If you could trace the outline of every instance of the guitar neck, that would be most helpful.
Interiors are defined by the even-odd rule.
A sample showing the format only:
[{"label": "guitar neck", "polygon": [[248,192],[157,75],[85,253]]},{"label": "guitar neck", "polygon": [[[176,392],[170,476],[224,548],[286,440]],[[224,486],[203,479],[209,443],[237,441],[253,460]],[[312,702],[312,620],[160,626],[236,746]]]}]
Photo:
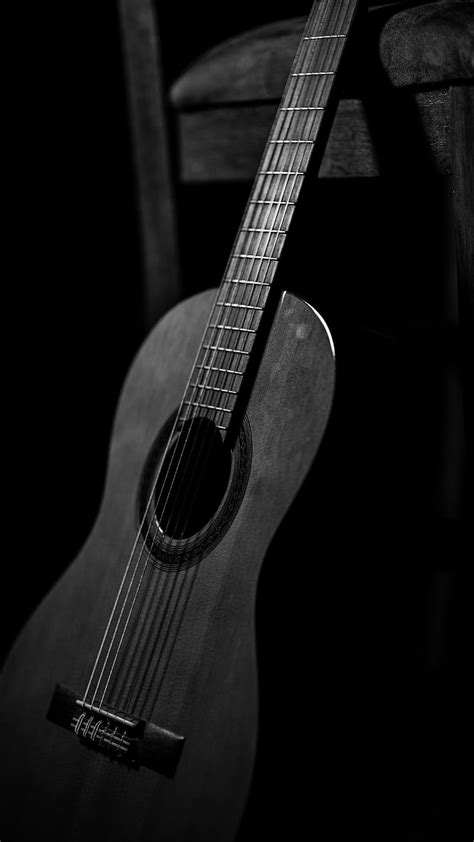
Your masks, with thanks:
[{"label": "guitar neck", "polygon": [[314,4],[303,33],[252,189],[180,409],[180,417],[183,422],[194,415],[197,407],[224,431],[229,427],[269,297],[272,284],[309,163],[322,139],[322,130],[331,111],[334,84],[358,5],[358,0],[342,0],[337,5],[331,0],[318,0]]}]

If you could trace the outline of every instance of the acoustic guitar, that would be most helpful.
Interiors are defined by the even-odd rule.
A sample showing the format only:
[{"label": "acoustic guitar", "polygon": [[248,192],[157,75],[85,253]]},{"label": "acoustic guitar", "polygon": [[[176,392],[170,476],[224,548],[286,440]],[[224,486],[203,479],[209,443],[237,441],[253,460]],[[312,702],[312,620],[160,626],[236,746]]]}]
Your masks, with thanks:
[{"label": "acoustic guitar", "polygon": [[311,10],[220,287],[179,304],[156,326],[139,353],[123,389],[114,426],[103,502],[93,531],[79,556],[25,626],[4,666],[0,699],[2,762],[1,842],[100,840],[104,842],[198,842],[235,839],[246,803],[254,764],[258,724],[255,613],[257,582],[267,547],[315,457],[329,417],[335,378],[334,346],[325,320],[307,303],[278,288],[274,278],[308,165],[318,166],[335,105],[335,80],[357,8],[357,0],[320,0]]}]

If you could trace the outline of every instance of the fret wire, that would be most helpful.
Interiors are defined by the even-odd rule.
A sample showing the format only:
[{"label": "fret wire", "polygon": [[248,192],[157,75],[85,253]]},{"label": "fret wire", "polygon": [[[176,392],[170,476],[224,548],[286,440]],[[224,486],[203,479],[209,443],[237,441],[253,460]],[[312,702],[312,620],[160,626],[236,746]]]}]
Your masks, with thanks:
[{"label": "fret wire", "polygon": [[[240,299],[237,295],[225,295],[226,290],[221,290],[224,294],[222,301],[215,304],[215,307],[248,308],[258,311],[263,309],[261,302],[255,302],[251,303],[251,299],[256,297],[265,299],[266,293],[259,284],[257,288],[249,290],[248,286],[241,289],[242,295]],[[244,297],[248,295],[248,300]],[[237,290],[233,290],[233,292],[238,292]],[[231,290],[226,291],[230,292]]]},{"label": "fret wire", "polygon": [[228,275],[233,278],[258,284],[265,282],[271,284],[277,267],[278,260],[263,260],[253,261],[253,254],[247,259],[236,257],[232,257],[232,264],[228,269]]},{"label": "fret wire", "polygon": [[[303,173],[301,169],[302,164],[305,163],[304,158],[304,153],[298,167],[297,162],[300,156],[300,145],[293,146],[294,151],[291,163],[288,159],[289,167],[281,170],[281,174],[286,176],[285,182],[281,196],[280,204],[285,201],[285,191],[287,190],[291,175],[294,174],[294,177],[289,189],[289,193],[286,200],[288,202],[292,197],[294,190],[298,195],[299,188],[297,183],[298,179]],[[302,93],[299,91],[291,91],[291,99],[295,104],[295,95],[297,104]],[[281,147],[277,154],[277,159],[280,159],[284,152],[284,148]],[[280,223],[280,230],[281,230],[283,219]],[[294,109],[299,106],[293,105]],[[275,173],[279,172],[276,168]]]},{"label": "fret wire", "polygon": [[[189,396],[183,403],[194,404],[204,406],[209,403],[213,404],[214,401],[219,404],[220,411],[232,412],[236,402],[237,392],[207,385],[204,383],[192,383],[194,389]],[[188,388],[191,389],[191,383]],[[204,394],[209,391],[209,394]],[[210,408],[208,405],[206,408]]]},{"label": "fret wire", "polygon": [[209,324],[207,329],[219,329],[236,331],[254,334],[257,332],[253,329],[234,326],[223,325],[217,324]]},{"label": "fret wire", "polygon": [[[296,107],[302,104],[301,101],[301,91],[297,87],[293,85],[291,77],[289,77],[286,88],[286,96],[284,96],[280,106],[285,106],[285,105],[289,107],[294,106]],[[292,126],[290,122],[289,129],[291,131]]]},{"label": "fret wire", "polygon": [[204,344],[200,347],[207,350],[215,350],[225,352],[235,353],[248,356],[251,352],[232,348],[228,348]]},{"label": "fret wire", "polygon": [[[252,200],[248,203],[251,204],[277,204],[279,207],[282,203],[275,200]],[[285,203],[285,205],[293,206],[297,203],[293,202],[287,202],[289,203]]]},{"label": "fret wire", "polygon": [[[236,336],[236,349],[241,339],[243,343],[240,347],[248,347],[257,332],[260,320],[260,316],[251,311],[244,312],[237,310],[232,317],[228,316],[234,320],[234,324],[230,323],[224,317],[222,320],[218,319],[207,327],[206,331],[221,331],[220,335],[217,338],[215,334],[208,337],[207,341],[214,344],[220,340],[225,341],[230,338],[233,342],[232,336]],[[224,331],[228,332],[226,339],[224,340]],[[221,311],[220,315],[225,316]],[[216,312],[215,316],[220,316]]]},{"label": "fret wire", "polygon": [[[280,223],[279,230],[275,231],[268,231],[268,224],[265,223],[261,226],[262,230],[257,232],[259,235],[256,245],[257,250],[264,243],[264,248],[266,250],[271,241],[271,237],[275,232],[278,238],[278,234],[282,229],[283,217]],[[262,266],[266,265],[263,262],[264,256],[255,254],[251,255],[244,251],[234,253],[231,258],[237,259],[252,260],[252,267],[256,259],[260,259]],[[285,202],[285,191],[288,180],[295,171],[292,167],[291,172],[282,172],[283,175],[286,175],[286,182],[282,195],[278,197],[278,202],[274,201],[273,204],[277,205],[277,214],[279,207]],[[296,174],[293,180],[293,184],[290,189],[290,194],[286,200],[286,208],[292,197],[291,195],[298,177]],[[268,203],[267,221],[270,217],[271,211],[271,203],[267,200],[263,199],[259,201],[263,204]],[[219,352],[219,344],[205,349]],[[213,326],[211,330],[223,330],[225,326]],[[267,165],[266,169],[268,172],[263,173],[264,176],[271,173],[270,167]],[[224,353],[237,350],[235,349],[223,350]],[[273,250],[277,247],[278,239],[273,245]],[[267,243],[264,242],[264,237],[267,233]],[[270,260],[267,260],[267,270],[270,265]],[[296,158],[299,147],[296,147]],[[270,258],[276,262],[277,258]],[[246,357],[249,353],[243,352]],[[277,198],[273,194],[272,199]],[[299,91],[297,97],[301,96]],[[241,335],[243,331],[238,331]],[[279,158],[281,153],[276,156]],[[255,283],[252,288],[255,289]]]},{"label": "fret wire", "polygon": [[295,174],[295,178],[292,180],[288,178],[284,181],[277,181],[270,176],[268,179],[264,175],[258,174],[255,185],[255,191],[256,195],[261,196],[275,200],[275,203],[280,207],[286,203],[289,199],[296,203],[302,183],[304,173],[296,174],[292,170],[291,175]]},{"label": "fret wire", "polygon": [[[314,51],[314,45],[310,44],[310,52],[301,39],[300,47],[297,51],[294,62],[293,73],[296,77],[298,70],[298,64],[300,61],[302,66],[300,72],[309,75],[311,74],[330,77],[334,75],[335,71],[324,67],[312,70],[305,64],[312,56]],[[326,21],[328,10],[327,4],[323,3],[318,8],[313,7],[309,18],[306,25],[306,32],[304,38],[309,41],[317,38],[311,34],[311,28],[315,25],[332,27],[338,23],[340,15],[338,14],[335,21],[332,13]],[[295,105],[295,98],[301,102],[302,98],[307,96],[306,89],[292,78],[293,87],[287,86],[286,97],[286,105],[281,106],[284,108],[303,109],[304,105]],[[286,124],[284,122],[279,125],[282,130],[286,130],[293,128],[294,124]],[[347,32],[339,33],[331,33],[323,30],[322,34],[326,35],[333,34],[345,35]],[[323,97],[327,93],[324,87],[319,90],[319,95]],[[344,21],[348,16],[345,12],[342,16]],[[334,54],[332,50],[327,54],[331,57]],[[306,128],[310,128],[306,122],[305,124]],[[301,140],[307,140],[307,138],[301,138]],[[323,110],[321,105],[319,110]],[[290,100],[291,105],[287,102]],[[317,128],[317,124],[313,129]]]},{"label": "fret wire", "polygon": [[223,283],[231,283],[251,285],[256,285],[262,287],[266,286],[270,287],[272,285],[269,283],[264,281],[260,281],[246,280],[233,278],[229,279],[230,278],[225,278]]},{"label": "fret wire", "polygon": [[[289,170],[291,171],[278,171],[274,170],[272,171],[259,171],[260,176],[261,175],[305,175],[305,172],[295,171]],[[260,229],[263,230],[269,230],[267,229]],[[281,232],[276,232],[279,233]]]},{"label": "fret wire", "polygon": [[[283,177],[277,182],[256,181],[255,193],[261,197],[249,200],[244,222],[238,233],[238,241],[241,248],[231,255],[231,260],[250,261],[250,269],[242,265],[241,270],[248,278],[224,277],[223,282],[240,286],[242,290],[252,288],[246,298],[255,301],[254,295],[265,289],[269,290],[274,273],[272,267],[278,261],[301,185],[300,178],[304,176],[332,86],[332,80],[341,50],[335,44],[343,42],[347,34],[347,23],[353,12],[337,9],[335,16],[325,0],[318,4],[314,4],[298,49],[273,134],[265,149],[264,165],[257,175]],[[252,325],[252,313],[262,311],[263,307],[244,303],[238,300],[220,300],[214,306],[245,312],[244,318],[238,317],[232,320]],[[223,324],[219,319],[207,326],[214,331],[232,331],[240,335],[256,333],[255,329]],[[218,353],[240,354],[241,358],[249,356],[250,352],[222,346],[219,341],[215,344],[203,345],[203,350]],[[243,376],[244,372],[212,365],[198,367],[223,376]],[[233,390],[225,390],[223,386],[214,386],[193,382],[190,387],[212,390],[224,394],[238,394]],[[329,44],[316,53],[317,41]],[[309,86],[306,82],[319,77],[321,81]],[[222,411],[222,408],[207,406],[212,411]],[[310,34],[315,30],[318,25],[321,35]],[[339,25],[345,32],[332,32]],[[269,254],[251,253],[268,250]],[[253,268],[257,261],[262,268]],[[325,61],[322,65],[321,54]]]},{"label": "fret wire", "polygon": [[[272,233],[276,233],[277,238],[279,232],[277,229],[276,231],[268,230],[268,222],[270,218],[271,214],[271,206],[268,201],[268,211],[266,216],[266,220],[264,221],[260,231],[256,232],[259,235],[256,243],[255,244],[255,249],[258,250],[263,243],[265,251],[267,249],[271,242]],[[260,258],[261,262],[263,260],[262,256],[254,254],[253,257],[249,255],[244,251],[236,253],[244,256],[236,259],[252,259],[252,265],[253,267],[256,258]],[[264,173],[264,175],[270,174],[271,170],[267,163],[266,171],[269,171]],[[273,244],[273,252],[277,247],[278,239]],[[283,197],[279,199],[278,206],[280,205],[284,196],[283,192]],[[287,199],[288,202],[291,198],[291,192]],[[265,233],[267,236],[267,240],[264,244]],[[270,261],[267,262],[267,267],[271,266],[270,265]],[[278,167],[277,161],[274,161],[274,167],[276,163]],[[263,204],[266,200],[260,200]],[[281,231],[281,224],[280,222],[279,230]],[[275,156],[279,159],[280,155]],[[275,199],[275,195],[271,198]],[[263,266],[263,262],[260,264]],[[276,258],[273,259],[276,261]],[[250,271],[252,272],[252,268]],[[248,309],[246,312],[248,313]],[[287,178],[288,181],[288,175]]]},{"label": "fret wire", "polygon": [[[290,162],[290,153],[292,150],[296,152],[293,156],[291,163],[295,165],[296,169],[291,171],[304,176],[308,165],[312,151],[312,146],[306,142],[302,144],[298,141],[277,141],[268,145],[263,158],[264,163],[269,169],[275,167],[275,170],[271,170],[271,174],[279,174],[288,173],[288,169],[277,169],[277,167],[287,167]],[[273,221],[271,226],[275,234],[283,233],[281,228],[275,228],[275,221]],[[288,230],[285,227],[283,234]]]},{"label": "fret wire", "polygon": [[240,231],[247,232],[267,232],[279,234],[284,233],[286,233],[286,231],[269,228],[242,227],[241,226]]},{"label": "fret wire", "polygon": [[[234,329],[238,327],[245,328],[245,332],[256,332],[260,322],[260,311],[264,308],[255,306],[249,307],[241,302],[243,306],[231,307],[231,311],[225,308],[219,309],[223,306],[215,303],[214,307],[216,320],[209,328],[216,328],[222,322],[227,322],[227,327]],[[236,320],[230,323],[230,319]]]},{"label": "fret wire", "polygon": [[235,307],[230,307],[230,313],[235,311],[236,307],[238,312],[245,307],[250,314],[254,314],[259,320],[261,316],[261,312],[265,306],[269,290],[269,286],[263,286],[259,284],[251,287],[248,285],[243,286],[238,290],[230,288],[227,290],[221,289],[226,301],[235,305]]},{"label": "fret wire", "polygon": [[334,83],[334,74],[317,72],[312,73],[295,73],[291,83],[294,89],[298,94],[297,100],[293,100],[291,104],[297,104],[300,106],[315,106],[321,110],[327,105],[332,87]]},{"label": "fret wire", "polygon": [[[292,198],[297,198],[298,186],[296,183],[298,178],[305,174],[298,170],[288,170],[274,171],[269,169],[267,164],[268,172],[262,173],[263,177],[274,172],[286,177],[283,189],[281,183],[278,186],[273,188],[279,190],[280,194],[276,202],[276,194],[273,195],[271,200],[265,199],[256,199],[255,202],[266,203],[269,205],[269,211],[266,216],[266,221],[272,219],[271,228],[273,230],[268,230],[268,225],[254,226],[247,227],[261,227],[258,245],[264,241],[264,234],[267,233],[267,240],[265,244],[265,248],[272,247],[272,253],[278,252],[278,256],[272,259],[277,262],[282,246],[281,240],[285,237],[287,226],[284,222],[286,212],[289,206],[293,206]],[[278,230],[273,227],[278,218],[280,207],[284,206],[283,214],[280,220]],[[293,182],[290,182],[290,192],[285,200],[285,194],[291,175],[294,175]],[[272,218],[270,210],[271,204],[275,204],[277,209]],[[271,246],[271,240],[272,234],[276,234],[277,239]],[[265,256],[253,255],[253,257],[262,259]],[[266,151],[266,157],[268,161],[268,151]],[[282,238],[277,237],[282,232]],[[281,151],[277,156],[278,159],[281,155]],[[267,231],[263,230],[267,227]]]},{"label": "fret wire", "polygon": [[[322,26],[331,26],[335,25],[333,15],[330,15],[329,19],[325,21],[323,16],[327,14],[327,6],[324,4],[316,9],[314,6],[307,23],[307,32],[314,23],[315,20],[319,19]],[[306,95],[304,86],[297,83],[292,86],[294,87],[289,89],[289,94],[294,103],[295,97],[301,100],[302,97]],[[301,49],[298,50],[295,59],[294,73],[296,77],[298,59],[305,59],[305,52],[306,54],[306,60],[308,56],[313,54],[314,47],[311,43],[310,51],[309,55],[306,48],[303,49],[302,42],[300,42]],[[304,73],[308,75],[333,76],[335,71],[324,68],[317,70],[310,70],[304,67]],[[317,106],[287,105],[283,105],[282,108],[291,109],[295,111],[306,109],[304,110],[308,111],[324,110],[323,106],[315,107]],[[304,36],[308,41],[313,40],[321,40],[318,36],[314,36],[309,34]],[[280,127],[283,129],[287,129],[294,126],[294,123],[286,125],[284,121]],[[347,32],[339,33],[323,33],[324,35],[337,34],[345,36]],[[324,87],[320,89],[320,95],[324,96],[326,90]],[[271,142],[275,142],[275,140],[283,140],[283,138],[272,138]],[[344,21],[347,16],[345,11],[342,17],[343,17]],[[339,20],[339,12],[336,19],[336,24]],[[304,127],[309,128],[308,123],[306,122]],[[332,56],[333,51],[329,51],[329,56]],[[267,171],[269,174],[270,170],[267,165]],[[309,140],[306,138],[299,138],[302,140]],[[299,145],[295,144],[297,149],[299,149]],[[317,125],[312,127],[317,129]],[[256,200],[262,202],[266,200]],[[289,138],[284,139],[289,141]],[[288,96],[286,101],[288,102]]]},{"label": "fret wire", "polygon": [[[277,214],[280,207],[286,200],[286,206],[277,232],[267,231],[266,233],[264,229],[273,228],[273,222],[269,227],[268,223],[271,218],[271,206],[270,204],[263,225],[253,227],[260,227],[262,230],[258,232],[258,239],[253,250],[258,251],[262,245],[265,252],[270,245],[273,255],[277,251],[278,257],[271,257],[270,260],[276,263],[279,257],[282,245],[281,240],[278,236],[284,226],[285,213],[289,203],[293,197],[296,199],[298,190],[296,184],[298,177],[299,168],[294,169],[294,163],[290,164],[290,172],[279,164],[284,150],[281,148],[277,150],[277,154],[271,153],[270,157],[274,166],[269,166],[268,155],[268,145],[265,151],[265,157],[267,163],[262,174],[264,178],[267,175],[277,174],[285,177],[285,181],[284,185],[279,184],[277,189],[281,192],[278,197]],[[289,195],[285,196],[285,192],[287,188],[290,176],[295,173],[290,189]],[[252,267],[255,260],[259,259],[264,267],[264,256],[254,254],[252,262]],[[273,233],[276,233],[276,238],[272,245],[271,240]],[[269,261],[266,265],[268,274],[271,263]],[[294,155],[294,161],[296,161],[298,155]],[[263,189],[260,184],[257,189]],[[243,259],[250,259],[244,255]],[[276,198],[274,193],[272,199]],[[245,251],[241,253],[246,255]],[[266,189],[273,189],[272,187]]]},{"label": "fret wire", "polygon": [[[235,349],[237,348],[228,349],[220,345],[219,341],[214,345],[204,346],[205,350],[210,351],[215,354],[220,353],[231,353],[233,359],[236,352],[241,358],[249,356],[249,352],[242,349]],[[231,259],[252,259],[250,274],[252,273],[252,268],[255,262],[256,255],[247,255],[246,251],[241,251],[231,255]],[[252,333],[255,335],[255,331],[244,329],[234,329],[240,335]],[[218,325],[216,326],[212,325],[211,330],[216,330],[221,331],[220,336],[222,335],[222,331],[230,326]],[[256,246],[257,250],[260,246],[265,232],[259,232],[259,237]],[[267,242],[264,247],[266,251],[272,234],[268,233],[268,237]],[[267,220],[271,212],[269,204],[267,215]],[[265,265],[262,261],[262,257],[260,255],[261,265]],[[267,267],[270,267],[270,261],[267,261]],[[255,290],[255,284],[253,284],[251,289]],[[263,227],[268,227],[265,223]],[[277,245],[274,243],[273,248]],[[289,195],[288,199],[292,198]],[[245,312],[248,313],[247,309]]]},{"label": "fret wire", "polygon": [[183,404],[191,406],[196,406],[201,408],[208,409],[213,411],[231,413],[233,410],[226,408],[222,407],[218,407],[200,402],[184,400]]},{"label": "fret wire", "polygon": [[[305,32],[310,31],[313,25],[314,20],[317,16],[317,11],[314,4],[305,27]],[[293,68],[303,56],[305,44],[302,38],[301,39],[294,59]]]},{"label": "fret wire", "polygon": [[[259,171],[257,175],[257,179],[255,185],[257,195],[262,195],[270,198],[277,199],[279,203],[285,200],[285,191],[288,191],[287,199],[297,199],[293,196],[293,192],[297,185],[297,181],[296,177],[292,184],[287,180],[283,182],[281,179],[278,181],[272,177],[270,172],[267,179],[267,173]],[[285,175],[292,174],[300,176],[298,182],[302,180],[303,173],[292,171],[289,174],[287,169]],[[277,150],[277,157],[281,156],[281,150]],[[273,164],[278,164],[278,161]]]},{"label": "fret wire", "polygon": [[320,106],[316,106],[308,107],[310,106],[306,106],[304,107],[282,107],[278,110],[287,112],[290,111],[292,112],[297,111],[325,111],[324,107]]},{"label": "fret wire", "polygon": [[286,165],[284,153],[284,149],[281,147],[276,147],[267,142],[264,153],[261,165],[261,173],[268,170],[268,173],[274,172],[285,169]]},{"label": "fret wire", "polygon": [[[353,1],[339,8],[334,16],[334,10],[328,7],[327,3],[322,2],[316,8],[314,5],[308,20],[298,49],[296,53],[293,70],[296,70],[298,63],[304,61],[306,52],[306,45],[313,40],[319,37],[312,34],[315,30],[319,31],[320,35],[335,35],[344,36],[347,34],[348,22],[351,18],[358,3]],[[331,43],[330,37],[327,43]]]},{"label": "fret wire", "polygon": [[238,395],[238,391],[227,389],[220,387],[213,386],[197,383],[189,383],[188,388],[192,387],[193,388],[204,388],[205,390],[209,390],[213,391],[220,392],[232,395]]},{"label": "fret wire", "polygon": [[292,207],[286,209],[281,207],[280,208],[270,209],[270,213],[266,212],[269,210],[268,206],[262,205],[252,205],[247,208],[245,219],[246,224],[258,227],[263,227],[279,225],[283,226],[287,230],[291,222],[292,215],[295,209]]},{"label": "fret wire", "polygon": [[277,261],[278,258],[271,257],[263,255],[259,255],[245,254],[238,253],[236,254],[232,254],[230,258],[245,259],[257,259],[262,260]]},{"label": "fret wire", "polygon": [[216,302],[215,307],[221,307],[225,306],[227,307],[244,308],[252,310],[256,310],[263,311],[264,308],[257,306],[231,302]]},{"label": "fret wire", "polygon": [[196,369],[203,369],[220,372],[234,376],[236,375],[243,376],[245,372],[213,366],[210,366],[202,364],[198,364],[193,367]]},{"label": "fret wire", "polygon": [[344,39],[339,39],[331,40],[321,41],[316,53],[317,41],[311,39],[305,43],[305,50],[306,56],[302,53],[293,67],[293,72],[306,71],[328,70],[332,66],[337,67],[342,50],[344,46]]},{"label": "fret wire", "polygon": [[303,41],[308,41],[327,39],[345,38],[347,37],[347,33],[343,34],[332,34],[312,36],[307,36],[303,37]]},{"label": "fret wire", "polygon": [[252,257],[260,253],[260,256],[269,258],[274,255],[278,259],[280,249],[283,243],[283,239],[284,235],[282,231],[277,231],[273,229],[265,227],[261,227],[257,231],[253,230],[251,231],[240,229],[237,236],[236,247],[238,250],[233,255],[252,255]]},{"label": "fret wire", "polygon": [[[240,385],[235,375],[230,374],[227,372],[205,371],[204,373],[196,371],[194,374],[194,386],[200,385],[202,387],[216,391],[228,392],[231,395],[237,396]],[[203,376],[207,385],[201,382]]]},{"label": "fret wire", "polygon": [[[290,193],[285,198],[285,191],[287,187],[289,177],[287,174],[284,186],[279,182],[277,186],[272,183],[269,187],[265,181],[261,184],[262,179],[256,180],[257,189],[262,190],[267,190],[267,197],[273,200],[278,199],[277,208],[277,214],[280,207],[285,201],[288,202],[298,197],[293,194],[293,184],[290,188]],[[286,168],[279,165],[282,154],[282,150],[276,150],[276,156],[270,149],[270,156],[271,164],[268,160],[268,146],[265,150],[265,160],[267,160],[267,164],[263,169],[268,170],[269,175],[272,171],[285,170],[286,173]],[[271,218],[270,207],[262,226],[254,226],[263,228],[274,227],[273,224],[268,224]],[[259,246],[264,240],[264,232],[259,232]],[[267,234],[267,242],[265,245],[265,251],[270,243],[272,234]],[[278,247],[278,241],[273,244],[273,252]],[[271,197],[269,194],[270,190],[275,191]],[[278,228],[282,228],[281,222]],[[263,179],[266,177],[264,172]]]}]

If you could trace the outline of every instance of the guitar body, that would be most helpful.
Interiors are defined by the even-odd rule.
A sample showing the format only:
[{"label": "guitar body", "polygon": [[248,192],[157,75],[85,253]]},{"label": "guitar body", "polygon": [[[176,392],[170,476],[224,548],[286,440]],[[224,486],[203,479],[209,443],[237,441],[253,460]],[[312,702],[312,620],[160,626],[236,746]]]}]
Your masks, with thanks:
[{"label": "guitar body", "polygon": [[[26,625],[5,666],[1,694],[2,772],[1,842],[96,840],[102,842],[232,840],[237,831],[250,785],[256,746],[258,710],[254,617],[257,582],[265,551],[314,457],[328,417],[334,386],[334,354],[326,326],[310,306],[286,293],[282,295],[247,407],[245,458],[247,469],[245,489],[220,539],[201,559],[178,573],[179,586],[187,588],[185,609],[179,611],[179,622],[170,614],[170,645],[163,674],[149,670],[139,699],[148,719],[186,738],[173,778],[147,768],[131,769],[80,743],[76,735],[45,719],[57,681],[79,691],[85,687],[137,531],[137,503],[144,462],[158,433],[178,405],[215,293],[205,292],[177,306],[156,326],[139,354],[122,393],[114,429],[103,503],[93,532],[79,556]],[[148,614],[147,639],[152,640],[162,607],[158,597]],[[150,576],[175,576],[158,565],[150,568]]]}]

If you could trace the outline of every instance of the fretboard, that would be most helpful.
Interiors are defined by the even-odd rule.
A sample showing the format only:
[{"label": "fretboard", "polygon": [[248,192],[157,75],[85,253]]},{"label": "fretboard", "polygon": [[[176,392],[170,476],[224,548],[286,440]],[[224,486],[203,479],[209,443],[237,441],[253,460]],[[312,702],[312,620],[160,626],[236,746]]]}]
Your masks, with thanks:
[{"label": "fretboard", "polygon": [[184,421],[198,413],[211,418],[222,431],[228,430],[262,320],[272,284],[307,169],[317,143],[323,122],[327,118],[335,79],[359,0],[318,0],[314,4],[303,33],[264,152],[242,220],[179,411],[179,418]]}]

